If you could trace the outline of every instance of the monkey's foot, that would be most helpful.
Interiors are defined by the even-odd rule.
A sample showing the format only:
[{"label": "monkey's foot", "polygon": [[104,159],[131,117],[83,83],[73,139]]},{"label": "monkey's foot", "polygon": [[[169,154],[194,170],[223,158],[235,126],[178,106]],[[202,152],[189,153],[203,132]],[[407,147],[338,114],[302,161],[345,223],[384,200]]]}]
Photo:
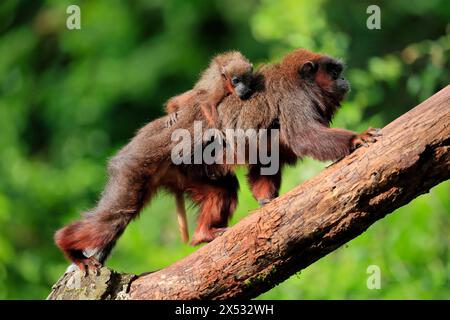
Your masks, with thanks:
[{"label": "monkey's foot", "polygon": [[261,207],[271,202],[273,199],[260,199],[259,198],[258,203]]},{"label": "monkey's foot", "polygon": [[177,116],[178,116],[177,112],[173,112],[175,113],[168,114],[169,118],[166,122],[166,128],[169,128],[177,122]]},{"label": "monkey's foot", "polygon": [[98,275],[99,271],[102,266],[102,264],[96,259],[92,257],[88,258],[75,260],[74,264],[83,272],[85,276],[88,276],[89,272],[93,272],[96,275]]},{"label": "monkey's foot", "polygon": [[370,144],[368,143],[373,143],[377,141],[377,137],[381,136],[381,130],[377,128],[370,128],[363,132],[363,133],[359,134],[354,138],[353,138],[351,142],[351,146],[353,150],[357,148],[362,146],[366,147]]},{"label": "monkey's foot", "polygon": [[[326,167],[327,168],[328,168],[334,165],[339,162],[343,159],[344,159],[344,156],[340,157],[333,161],[331,164]],[[353,148],[352,150],[354,150]]]},{"label": "monkey's foot", "polygon": [[228,227],[222,227],[220,228],[212,228],[212,231],[214,235],[214,238],[221,236],[222,234],[228,230]]},{"label": "monkey's foot", "polygon": [[211,228],[208,230],[200,231],[196,231],[194,234],[190,243],[190,245],[195,246],[202,243],[206,243],[210,242],[224,233],[229,228],[225,227],[221,227],[223,228]]}]

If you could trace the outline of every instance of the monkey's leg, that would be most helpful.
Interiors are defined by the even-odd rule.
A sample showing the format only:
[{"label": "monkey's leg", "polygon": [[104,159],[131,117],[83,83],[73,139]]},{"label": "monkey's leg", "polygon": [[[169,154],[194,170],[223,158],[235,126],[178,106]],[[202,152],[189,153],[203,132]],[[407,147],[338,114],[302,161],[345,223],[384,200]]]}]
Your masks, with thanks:
[{"label": "monkey's leg", "polygon": [[219,104],[224,98],[228,94],[225,88],[217,87],[211,90],[207,97],[206,101],[203,101],[200,105],[202,112],[205,117],[207,121],[213,128],[217,128],[219,119],[217,108]]},{"label": "monkey's leg", "polygon": [[58,246],[66,255],[71,260],[83,270],[85,265],[89,268],[97,268],[99,264],[103,264],[118,239],[132,219],[136,217],[150,196],[152,190],[149,186],[149,180],[151,179],[144,174],[139,163],[126,163],[128,162],[117,157],[112,160],[110,167],[110,179],[104,191],[97,207],[90,212],[86,213],[82,219],[74,222],[59,230],[55,235],[55,241]]},{"label": "monkey's leg", "polygon": [[211,125],[212,124],[215,129],[218,125],[218,117],[217,104],[215,103],[210,103],[209,106],[210,113],[212,121]]},{"label": "monkey's leg", "polygon": [[215,106],[209,102],[205,102],[207,103],[202,103],[200,104],[201,110],[209,125],[214,128],[215,127],[217,126],[218,118],[218,116],[217,111]]},{"label": "monkey's leg", "polygon": [[209,183],[204,181],[192,186],[189,192],[195,202],[200,204],[200,210],[197,227],[192,238],[191,245],[196,245],[205,242],[210,242],[225,231],[229,220],[236,208],[237,202],[238,180],[234,174],[229,174]]},{"label": "monkey's leg", "polygon": [[261,166],[257,165],[251,165],[247,174],[247,178],[253,195],[258,202],[261,207],[266,204],[278,196],[281,183],[281,165],[276,174],[272,175],[261,175]]},{"label": "monkey's leg", "polygon": [[167,103],[166,106],[166,113],[171,113],[176,112],[183,108],[186,105],[190,103],[190,100],[194,99],[197,94],[198,93],[194,90],[189,90],[189,91],[171,98]]},{"label": "monkey's leg", "polygon": [[177,111],[178,111],[179,107],[178,102],[178,97],[174,97],[167,102],[166,107],[166,113],[168,114],[173,113]]},{"label": "monkey's leg", "polygon": [[166,127],[168,128],[175,124],[177,122],[178,118],[178,111],[184,107],[186,105],[190,103],[190,100],[194,99],[197,94],[194,90],[190,90],[180,95],[178,95],[170,99],[169,100],[166,105],[166,113],[170,116],[166,123]]}]

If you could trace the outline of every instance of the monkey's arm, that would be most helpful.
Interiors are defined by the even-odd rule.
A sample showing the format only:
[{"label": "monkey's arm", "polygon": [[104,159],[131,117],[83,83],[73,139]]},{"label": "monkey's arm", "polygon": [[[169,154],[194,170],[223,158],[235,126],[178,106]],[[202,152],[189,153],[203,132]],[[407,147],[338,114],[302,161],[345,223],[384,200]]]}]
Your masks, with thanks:
[{"label": "monkey's arm", "polygon": [[330,128],[326,126],[318,124],[314,124],[305,128],[296,136],[289,139],[289,144],[298,157],[309,156],[320,161],[335,160],[341,159],[352,152],[356,148],[369,142],[374,142],[378,133],[376,129],[370,129],[360,134],[349,130],[338,128]]},{"label": "monkey's arm", "polygon": [[[374,129],[370,129],[360,134],[345,129],[331,128],[324,126],[316,126],[303,131],[294,138],[290,139],[288,149],[284,146],[280,145],[279,169],[275,175],[261,175],[261,165],[250,165],[247,177],[252,193],[260,205],[264,205],[278,196],[281,183],[281,175],[282,167],[286,164],[294,164],[296,161],[296,157],[310,156],[321,161],[340,159],[350,153],[359,146],[375,141],[378,131]],[[295,154],[288,150],[292,148]]]},{"label": "monkey's arm", "polygon": [[227,93],[223,88],[219,87],[212,90],[214,91],[209,93],[207,99],[200,104],[202,112],[208,123],[213,127],[218,127],[218,113],[217,108],[219,103],[223,100]]}]

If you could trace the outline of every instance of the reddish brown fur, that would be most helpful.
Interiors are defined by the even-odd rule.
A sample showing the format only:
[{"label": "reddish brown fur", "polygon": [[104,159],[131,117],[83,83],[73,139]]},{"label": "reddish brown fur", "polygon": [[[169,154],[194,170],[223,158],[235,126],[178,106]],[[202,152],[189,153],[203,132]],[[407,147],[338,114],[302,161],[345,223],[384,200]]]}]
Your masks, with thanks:
[{"label": "reddish brown fur", "polygon": [[[136,217],[142,208],[157,191],[162,188],[177,194],[186,194],[192,198],[194,202],[200,206],[199,221],[193,237],[193,244],[210,241],[223,231],[222,227],[227,225],[228,221],[236,207],[238,183],[236,178],[231,172],[212,181],[205,173],[204,165],[184,165],[176,166],[171,163],[170,154],[174,144],[170,138],[172,131],[164,127],[168,118],[161,118],[150,123],[140,130],[133,140],[111,159],[109,165],[109,181],[96,208],[85,214],[81,220],[73,222],[60,230],[55,234],[55,242],[68,258],[82,269],[89,268],[97,268],[99,264],[104,262],[118,238],[122,233],[130,221]],[[189,128],[194,118],[202,121],[202,115],[198,106],[188,115],[193,118],[181,118],[172,128]],[[94,250],[94,254],[90,256],[82,251]]]},{"label": "reddish brown fur", "polygon": [[213,127],[218,126],[217,106],[222,100],[226,96],[230,94],[235,94],[241,98],[240,94],[232,83],[233,76],[242,79],[243,84],[248,87],[252,79],[252,65],[239,51],[230,51],[216,56],[212,60],[208,68],[203,73],[200,79],[196,84],[193,89],[172,98],[166,103],[166,113],[172,113],[177,112],[186,105],[194,103],[199,103],[202,112],[208,123]]},{"label": "reddish brown fur", "polygon": [[[218,124],[217,105],[222,101],[224,97],[230,94],[234,94],[242,99],[242,91],[235,91],[240,87],[235,87],[232,83],[232,78],[237,77],[249,94],[252,77],[252,65],[239,51],[230,51],[216,56],[212,60],[208,68],[203,72],[201,77],[193,89],[172,98],[166,103],[166,112],[175,114],[169,119],[168,126],[176,122],[177,112],[186,105],[194,103],[198,103],[206,120],[210,126],[216,128]],[[181,202],[177,200],[177,212],[180,232],[183,240],[185,241],[188,233],[187,228],[187,220],[185,216],[185,209]],[[231,171],[227,166],[222,166],[217,170],[213,170],[214,174],[210,174],[212,170],[206,170],[206,174],[211,178],[216,178],[216,174],[224,175]],[[176,193],[176,199],[180,199],[183,195]]]},{"label": "reddish brown fur", "polygon": [[[176,142],[172,142],[170,136],[174,129],[187,128],[192,134],[194,120],[206,121],[198,102],[188,99],[175,124],[166,129],[167,117],[155,120],[147,125],[110,161],[109,170],[110,178],[98,206],[83,216],[80,221],[73,222],[56,233],[55,241],[68,258],[82,268],[86,265],[95,267],[104,262],[118,238],[132,219],[136,217],[142,208],[159,188],[164,188],[176,193],[189,195],[201,208],[192,244],[211,241],[223,231],[237,204],[238,181],[232,173],[223,174],[223,168],[233,168],[228,165],[173,165],[170,159],[171,150]],[[327,69],[327,63],[336,60],[304,50],[297,50],[286,56],[280,63],[262,68],[257,76],[256,91],[249,100],[242,100],[232,95],[226,97],[218,107],[222,129],[280,128],[280,171],[274,176],[261,176],[258,163],[249,166],[248,178],[253,193],[260,203],[265,203],[278,195],[281,178],[281,168],[287,164],[293,164],[300,157],[309,156],[321,160],[336,160],[350,153],[357,145],[374,140],[370,131],[359,135],[349,130],[329,128],[329,124],[347,90],[338,90],[339,79],[333,80]],[[210,170],[219,172],[217,180],[212,180],[205,173],[205,166]],[[313,72],[305,71],[309,61],[313,62]],[[82,251],[94,251],[90,255]]]},{"label": "reddish brown fur", "polygon": [[[248,180],[254,196],[262,204],[278,196],[281,177],[281,170],[284,165],[295,163],[298,158],[309,156],[321,161],[331,160],[335,161],[347,155],[358,146],[365,143],[374,141],[372,130],[359,134],[345,129],[329,128],[331,120],[347,90],[338,90],[337,83],[344,87],[344,83],[339,79],[333,79],[326,67],[328,63],[334,63],[342,69],[340,62],[323,55],[300,49],[288,54],[280,63],[261,68],[255,77],[260,78],[259,89],[247,101],[241,101],[231,96],[226,98],[219,106],[219,113],[222,123],[222,129],[229,128],[238,128],[246,130],[250,128],[268,128],[279,122],[280,134],[280,172],[273,176],[260,176],[257,164],[249,167]],[[313,62],[317,70],[309,77],[302,78],[302,69],[309,62]]]}]

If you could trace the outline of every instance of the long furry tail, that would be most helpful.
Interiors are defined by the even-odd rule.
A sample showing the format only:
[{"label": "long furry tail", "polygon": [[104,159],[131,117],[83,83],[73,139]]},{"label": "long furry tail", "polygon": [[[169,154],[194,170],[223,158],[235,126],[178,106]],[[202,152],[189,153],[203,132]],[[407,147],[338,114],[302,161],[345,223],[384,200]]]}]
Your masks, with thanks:
[{"label": "long furry tail", "polygon": [[93,256],[101,263],[103,263],[117,240],[123,232],[129,221],[129,219],[117,221],[101,221],[91,217],[73,222],[59,230],[55,234],[54,239],[57,246],[64,252],[67,257],[74,262]]},{"label": "long furry tail", "polygon": [[186,243],[189,241],[188,225],[186,215],[185,203],[184,201],[183,194],[177,192],[176,197],[176,204],[177,218],[179,229],[180,234],[183,242]]}]

